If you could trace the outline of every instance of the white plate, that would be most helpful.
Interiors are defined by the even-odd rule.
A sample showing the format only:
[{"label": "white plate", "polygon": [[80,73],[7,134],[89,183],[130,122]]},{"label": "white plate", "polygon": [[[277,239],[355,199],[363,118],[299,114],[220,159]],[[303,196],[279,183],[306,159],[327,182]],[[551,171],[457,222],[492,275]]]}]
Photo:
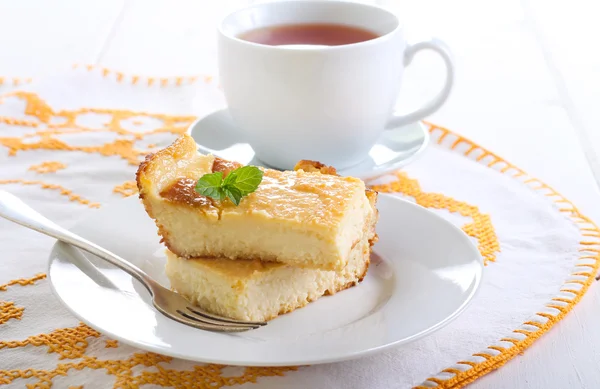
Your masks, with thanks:
[{"label": "white plate", "polygon": [[[381,215],[377,228],[380,240],[374,247],[376,255],[364,281],[357,286],[331,296],[326,296],[303,308],[270,321],[268,325],[259,329],[235,334],[213,333],[192,328],[166,318],[153,308],[148,294],[142,286],[128,275],[90,255],[86,258],[70,246],[58,242],[51,252],[48,272],[54,293],[75,316],[97,330],[130,345],[162,354],[196,361],[232,365],[268,366],[317,364],[354,358],[412,341],[441,328],[463,311],[479,287],[482,275],[482,259],[470,239],[460,229],[426,209],[390,195],[380,195],[378,206]],[[163,272],[165,257],[153,222],[146,214],[137,198],[131,197],[103,208],[75,227],[73,231],[111,250],[134,263],[167,287],[168,281]]]},{"label": "white plate", "polygon": [[[397,170],[411,162],[425,150],[429,141],[429,133],[421,122],[415,122],[400,128],[384,131],[377,143],[372,148],[364,161],[352,167],[338,171],[339,175],[356,177],[365,180],[373,179],[393,171]],[[227,109],[221,109],[195,121],[189,128],[188,132],[194,139],[198,145],[201,152],[205,154],[211,153],[222,158],[239,162],[245,165],[250,165],[270,167],[255,157],[255,152],[245,138],[243,134],[235,125]]]}]

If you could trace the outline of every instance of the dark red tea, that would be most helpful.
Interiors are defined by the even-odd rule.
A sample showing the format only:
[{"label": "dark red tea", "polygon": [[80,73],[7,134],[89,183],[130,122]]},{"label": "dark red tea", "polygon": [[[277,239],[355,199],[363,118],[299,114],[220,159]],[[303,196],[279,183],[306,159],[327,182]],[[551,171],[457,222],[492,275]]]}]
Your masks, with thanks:
[{"label": "dark red tea", "polygon": [[322,45],[333,46],[357,43],[370,40],[380,36],[368,30],[357,27],[335,24],[291,24],[285,25],[273,26],[257,29],[241,34],[238,38],[248,41],[261,44],[274,46],[283,45]]}]

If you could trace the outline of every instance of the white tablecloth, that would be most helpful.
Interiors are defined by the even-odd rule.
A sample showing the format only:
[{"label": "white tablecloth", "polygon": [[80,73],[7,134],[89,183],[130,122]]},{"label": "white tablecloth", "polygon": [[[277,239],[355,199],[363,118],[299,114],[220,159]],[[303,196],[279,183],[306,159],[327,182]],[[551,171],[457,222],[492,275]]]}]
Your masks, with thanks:
[{"label": "white tablecloth", "polygon": [[[297,368],[233,368],[189,363],[136,350],[105,337],[74,319],[51,294],[47,280],[36,274],[44,273],[47,257],[53,240],[0,220],[2,268],[0,278],[0,382],[16,388],[28,384],[92,388],[119,387],[170,387],[215,388],[241,384],[245,387],[406,388],[422,384],[427,387],[459,387],[516,357],[564,316],[591,283],[598,264],[600,231],[566,199],[499,157],[446,130],[435,127],[431,131],[435,146],[397,176],[391,175],[378,190],[393,191],[437,212],[463,228],[479,247],[487,263],[484,284],[474,303],[455,321],[435,334],[409,345],[368,358],[343,363]],[[103,205],[135,192],[131,182],[138,161],[148,152],[167,145],[196,118],[223,105],[223,99],[213,79],[151,79],[94,68],[81,67],[3,91],[0,111],[0,184],[57,222],[68,227]]]}]

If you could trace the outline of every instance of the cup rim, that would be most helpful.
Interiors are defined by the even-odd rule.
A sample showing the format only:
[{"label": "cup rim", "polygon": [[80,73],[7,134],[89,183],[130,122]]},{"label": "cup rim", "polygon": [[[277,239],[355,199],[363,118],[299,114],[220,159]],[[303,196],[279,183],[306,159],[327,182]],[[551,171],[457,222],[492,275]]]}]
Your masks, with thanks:
[{"label": "cup rim", "polygon": [[236,14],[250,9],[288,3],[303,3],[322,4],[324,0],[280,0],[276,1],[269,1],[261,3],[247,5],[236,9],[230,12],[220,19],[217,30],[221,36],[236,42],[242,44],[261,49],[272,50],[296,52],[319,51],[331,51],[375,45],[390,38],[394,34],[403,29],[404,26],[398,16],[387,7],[373,4],[359,3],[354,0],[328,0],[329,3],[335,3],[374,9],[386,12],[394,18],[396,22],[396,26],[390,31],[376,38],[365,41],[354,43],[332,46],[314,46],[316,47],[304,46],[301,48],[285,46],[275,46],[243,40],[232,34],[227,33],[223,30],[227,19]]}]

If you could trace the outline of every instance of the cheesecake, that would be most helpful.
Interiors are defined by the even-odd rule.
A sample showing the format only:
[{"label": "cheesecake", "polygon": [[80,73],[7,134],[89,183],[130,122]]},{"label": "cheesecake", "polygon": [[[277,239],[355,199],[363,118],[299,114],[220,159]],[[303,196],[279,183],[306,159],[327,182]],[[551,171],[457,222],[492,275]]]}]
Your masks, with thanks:
[{"label": "cheesecake", "polygon": [[209,312],[237,320],[266,321],[304,306],[326,295],[332,295],[342,290],[355,286],[365,277],[369,264],[371,242],[365,240],[358,243],[350,252],[347,265],[342,270],[336,271],[296,267],[276,262],[265,262],[253,259],[232,260],[221,258],[182,258],[167,250],[166,274],[170,281],[172,289],[182,295],[193,304]]},{"label": "cheesecake", "polygon": [[[311,161],[301,161],[292,172],[262,168],[262,180],[255,191],[242,198],[237,206],[228,199],[216,200],[196,192],[195,184],[203,175],[221,171],[224,177],[241,164],[199,153],[195,141],[188,135],[183,135],[168,147],[148,156],[139,166],[136,177],[140,198],[149,216],[154,219],[162,242],[180,260],[194,258],[196,264],[199,257],[206,261],[217,259],[274,262],[289,266],[327,271],[344,271],[358,248],[362,249],[364,242],[376,240],[375,227],[378,215],[375,205],[377,194],[367,189],[363,181],[352,177],[340,177],[333,169]],[[269,273],[278,275],[294,271],[303,274],[301,269],[293,270],[275,263]],[[318,290],[336,290],[336,285],[323,283]],[[315,290],[310,296],[320,293]],[[229,265],[236,266],[237,261]]]}]

